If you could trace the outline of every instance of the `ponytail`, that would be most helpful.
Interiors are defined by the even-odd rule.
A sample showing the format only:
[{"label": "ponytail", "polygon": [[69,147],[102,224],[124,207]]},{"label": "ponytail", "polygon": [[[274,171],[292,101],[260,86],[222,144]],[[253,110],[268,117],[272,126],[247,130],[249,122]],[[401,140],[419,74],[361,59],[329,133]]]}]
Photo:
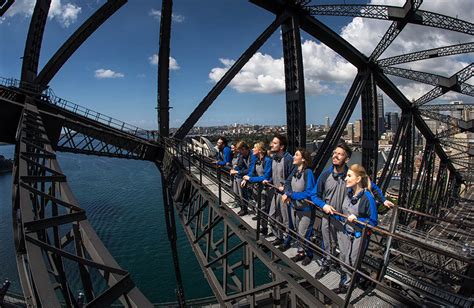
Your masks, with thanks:
[{"label": "ponytail", "polygon": [[370,193],[372,188],[371,181],[371,180],[367,173],[365,169],[362,165],[356,164],[354,164],[350,166],[350,170],[356,174],[356,176],[360,176],[361,178],[361,184],[362,188],[367,189],[368,189]]}]

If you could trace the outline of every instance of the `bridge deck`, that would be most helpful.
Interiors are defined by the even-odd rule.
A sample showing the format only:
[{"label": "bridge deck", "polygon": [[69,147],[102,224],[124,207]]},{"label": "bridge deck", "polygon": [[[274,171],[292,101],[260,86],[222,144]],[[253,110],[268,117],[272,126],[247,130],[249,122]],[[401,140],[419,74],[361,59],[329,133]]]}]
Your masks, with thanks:
[{"label": "bridge deck", "polygon": [[[370,289],[366,292],[360,288],[355,288],[351,296],[351,304],[357,307],[384,307],[403,306],[400,302],[376,289]],[[237,203],[237,201],[232,193],[222,188],[222,204],[236,213],[241,209],[238,207],[234,207]],[[318,280],[330,289],[336,288],[339,282],[340,276],[335,270]],[[211,176],[203,174],[202,179],[202,184],[206,186],[217,198],[219,193],[219,188],[215,181]],[[307,266],[302,266],[301,261],[296,263],[304,270],[314,277],[320,268],[319,260],[314,260]],[[257,221],[252,219],[256,214],[249,214],[240,217],[248,225],[255,230],[257,229]],[[288,258],[287,262],[292,262],[289,258],[293,257],[298,252],[294,242],[291,248],[284,253]],[[191,173],[199,179],[199,170],[193,166],[191,168]],[[272,236],[264,236],[265,240],[270,241],[274,240],[276,237]],[[344,293],[339,296],[344,299]]]}]

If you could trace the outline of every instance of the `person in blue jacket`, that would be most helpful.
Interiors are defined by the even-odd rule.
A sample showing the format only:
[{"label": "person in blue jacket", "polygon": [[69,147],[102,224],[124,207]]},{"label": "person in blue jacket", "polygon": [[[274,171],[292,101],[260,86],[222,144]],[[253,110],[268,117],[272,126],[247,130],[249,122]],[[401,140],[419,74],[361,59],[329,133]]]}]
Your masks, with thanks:
[{"label": "person in blue jacket", "polygon": [[[313,251],[308,247],[307,243],[303,242],[305,240],[309,241],[313,231],[313,227],[316,215],[316,210],[314,206],[306,202],[305,199],[309,199],[312,191],[315,185],[315,180],[312,170],[308,167],[311,161],[310,153],[303,149],[298,149],[293,158],[293,163],[296,167],[287,180],[289,184],[282,197],[282,201],[290,205],[290,228],[296,231],[299,235],[297,254],[291,258],[294,262],[302,261],[302,265],[305,266],[309,264],[313,257]],[[289,245],[292,237],[288,237],[284,245]]]},{"label": "person in blue jacket", "polygon": [[[349,217],[343,224],[338,224],[336,228],[343,228],[337,231],[337,237],[340,250],[340,260],[346,264],[354,268],[360,250],[363,250],[360,258],[363,258],[369,242],[368,237],[362,242],[362,235],[363,225],[354,221],[357,220],[362,223],[366,223],[377,227],[378,219],[378,215],[376,202],[371,192],[371,182],[363,166],[355,164],[349,168],[345,180],[347,189],[347,193],[343,202],[341,212]],[[346,293],[351,282],[352,272],[346,266],[341,265],[342,272],[339,287],[333,290],[336,294],[342,294]]]},{"label": "person in blue jacket", "polygon": [[241,198],[241,209],[238,213],[239,217],[248,214],[248,208],[247,204],[249,197],[250,193],[247,187],[241,185],[242,180],[243,176],[248,175],[249,171],[251,165],[255,159],[254,155],[250,150],[248,144],[243,141],[239,141],[235,146],[236,148],[236,152],[239,154],[236,160],[235,165],[233,162],[233,168],[229,173],[234,177],[233,184],[233,189],[236,194]]},{"label": "person in blue jacket", "polygon": [[216,147],[217,145],[216,164],[223,167],[228,166],[229,168],[232,164],[232,153],[231,148],[227,145],[227,141],[225,137],[220,137],[217,142]]},{"label": "person in blue jacket", "polygon": [[[343,202],[346,196],[347,190],[346,185],[344,180],[349,169],[347,164],[352,154],[352,150],[346,143],[342,142],[335,149],[332,156],[332,165],[320,174],[315,187],[311,195],[311,201],[321,208],[326,215],[322,216],[321,229],[323,241],[323,247],[325,254],[323,257],[321,269],[316,273],[315,278],[320,279],[331,271],[332,262],[329,254],[335,255],[337,240],[336,232],[337,228],[342,222],[339,216],[334,217],[328,215],[332,215],[334,211],[341,211]],[[375,197],[387,207],[393,206],[393,203],[385,199],[381,191],[376,185],[372,183],[372,190]]]},{"label": "person in blue jacket", "polygon": [[269,214],[273,219],[282,223],[283,228],[274,223],[272,226],[272,231],[276,238],[272,244],[276,246],[281,245],[281,247],[277,247],[282,251],[286,251],[289,247],[289,245],[285,245],[284,240],[289,236],[285,229],[289,228],[290,222],[289,223],[290,216],[288,207],[281,199],[282,195],[285,190],[285,186],[286,180],[296,167],[293,164],[293,157],[287,150],[287,137],[280,135],[275,135],[270,145],[270,149],[273,154],[272,159],[272,175],[271,179],[262,181],[264,185],[271,184],[275,187],[271,189],[272,198],[272,202],[270,207]]},{"label": "person in blue jacket", "polygon": [[266,215],[260,215],[263,217],[260,231],[263,235],[267,235],[268,231],[268,217],[271,201],[270,188],[264,186],[263,181],[271,179],[272,169],[272,159],[267,154],[267,150],[263,142],[259,142],[254,145],[253,150],[254,159],[251,163],[248,174],[243,176],[242,186],[246,187],[246,182],[255,184],[255,195],[259,196],[259,192],[261,192],[261,210],[263,210]]}]

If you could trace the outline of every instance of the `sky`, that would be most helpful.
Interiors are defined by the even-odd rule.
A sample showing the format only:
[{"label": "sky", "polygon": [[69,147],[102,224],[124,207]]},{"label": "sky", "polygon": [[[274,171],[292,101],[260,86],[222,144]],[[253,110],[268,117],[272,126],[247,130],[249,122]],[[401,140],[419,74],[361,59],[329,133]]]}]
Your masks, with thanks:
[{"label": "sky", "polygon": [[[157,75],[157,58],[161,9],[161,1],[132,0],[128,2],[101,26],[74,54],[49,84],[56,95],[72,102],[145,129],[156,129]],[[175,0],[173,6],[170,69],[170,127],[179,127],[232,64],[274,19],[274,15],[244,0]],[[286,123],[282,45],[280,33],[278,29],[220,95],[196,125],[205,126],[239,123],[280,125]],[[326,115],[333,121],[356,74],[354,67],[312,36],[302,31],[302,46],[305,80],[307,124],[322,124]],[[35,0],[17,0],[0,20],[0,77],[20,78],[23,50]],[[40,69],[71,34],[106,1],[100,0],[52,0],[41,52]],[[380,58],[454,44],[474,41],[471,36],[455,32],[409,24]],[[368,56],[390,25],[390,21],[357,18],[320,16],[319,19]],[[401,67],[433,73],[448,77],[474,61],[473,53],[466,55],[445,57],[400,65]],[[425,0],[420,9],[436,12],[470,21],[474,15],[472,0],[451,0],[447,6],[445,0]],[[394,77],[389,77],[410,100],[418,98],[434,87]],[[449,92],[434,102],[445,103],[454,100],[473,102],[473,97]],[[403,5],[404,0],[371,0],[371,4]],[[397,106],[384,95],[385,111],[398,111]],[[355,3],[352,1],[313,1],[313,4],[334,3]],[[360,119],[360,103],[350,120]],[[472,77],[468,82],[474,84]]]}]

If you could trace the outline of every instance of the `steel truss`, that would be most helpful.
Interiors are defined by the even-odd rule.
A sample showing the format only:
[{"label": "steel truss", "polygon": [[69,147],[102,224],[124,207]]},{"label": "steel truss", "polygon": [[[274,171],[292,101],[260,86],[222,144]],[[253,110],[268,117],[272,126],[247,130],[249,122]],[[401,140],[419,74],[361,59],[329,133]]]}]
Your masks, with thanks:
[{"label": "steel truss", "polygon": [[[217,172],[218,197],[204,184],[191,171],[191,158],[147,132],[127,128],[125,124],[70,104],[63,104],[53,94],[42,92],[64,63],[93,32],[122,5],[125,1],[108,2],[76,31],[58,51],[38,75],[38,61],[50,0],[41,0],[36,3],[25,47],[21,80],[14,91],[5,84],[0,88],[1,103],[20,110],[17,122],[9,127],[18,128],[14,180],[14,218],[18,266],[24,290],[32,306],[44,303],[56,307],[62,299],[67,305],[78,305],[62,266],[69,261],[77,263],[89,306],[108,305],[120,299],[128,306],[146,306],[150,304],[133,285],[127,272],[119,268],[100,242],[85,218],[85,214],[77,205],[55,158],[54,150],[157,161],[162,174],[168,236],[171,244],[178,287],[179,305],[185,305],[177,253],[173,205],[179,211],[178,215],[204,272],[220,303],[226,306],[244,304],[252,306],[263,304],[321,306],[325,295],[338,305],[349,306],[354,285],[350,287],[349,295],[343,300],[283,255],[222,203],[222,176]],[[473,44],[446,47],[376,61],[409,22],[473,35],[472,23],[439,14],[418,10],[422,1],[408,0],[403,7],[373,6],[308,6],[308,1],[250,0],[255,4],[275,14],[276,18],[249,47],[201,102],[177,132],[173,144],[180,142],[243,66],[281,25],[283,34],[287,107],[287,121],[292,148],[305,143],[305,114],[303,74],[299,36],[300,29],[315,37],[356,67],[358,72],[332,127],[314,159],[316,174],[320,173],[339,139],[360,97],[364,116],[364,130],[363,163],[374,177],[375,150],[371,143],[376,137],[376,85],[402,109],[402,120],[386,165],[379,180],[385,190],[397,167],[398,158],[402,156],[401,177],[398,204],[389,218],[389,230],[378,230],[385,238],[373,244],[381,246],[376,252],[384,250],[382,262],[375,262],[379,281],[392,281],[397,288],[436,298],[446,304],[473,303],[458,295],[428,285],[425,280],[436,268],[465,290],[472,281],[472,260],[459,253],[459,247],[440,236],[448,229],[460,235],[466,224],[446,215],[459,204],[462,181],[470,180],[470,163],[462,163],[459,156],[449,157],[442,148],[443,143],[461,147],[464,141],[444,138],[462,129],[457,125],[438,135],[434,135],[421,117],[424,111],[417,108],[450,90],[472,95],[473,85],[465,83],[473,74],[473,63],[450,78],[405,70],[386,66],[430,57],[469,52]],[[394,21],[369,58],[365,56],[309,13],[314,14],[353,16],[384,19]],[[160,130],[166,138],[169,129],[169,106],[167,65],[163,64],[169,53],[170,24],[172,0],[164,0],[160,43],[159,102],[158,106]],[[412,104],[385,75],[389,72],[437,86]],[[423,164],[416,174],[414,163],[416,128],[427,138]],[[108,289],[98,297],[91,283],[93,275],[104,275]],[[421,267],[424,279],[418,279],[406,274]],[[271,278],[258,280],[257,271],[271,271]],[[443,233],[431,225],[440,221],[446,222]],[[56,297],[50,278],[58,282],[60,297]],[[362,260],[358,258],[354,273],[371,279],[359,271]],[[63,235],[60,230],[63,225],[71,225],[71,231]],[[418,229],[412,230],[406,225],[414,221]],[[392,289],[376,284],[390,295]],[[0,8],[3,13],[8,2]]]},{"label": "steel truss", "polygon": [[314,158],[313,159],[313,166],[315,166],[314,173],[319,175],[323,170],[325,165],[333,151],[333,150],[339,141],[350,118],[361,95],[366,86],[368,78],[371,76],[370,72],[358,72],[346,97],[327,135]]},{"label": "steel truss", "polygon": [[[240,227],[243,222],[220,205],[221,201],[216,198],[214,194],[201,184],[196,178],[184,171],[179,178],[180,182],[176,186],[185,187],[184,196],[176,204],[181,222],[202,269],[217,299],[222,306],[230,306],[242,303],[252,306],[271,304],[278,306],[287,305],[291,302],[296,306],[296,301],[303,303],[309,307],[322,307],[320,300],[298,283],[298,277],[303,277],[310,280],[315,278],[303,273],[295,271],[291,264],[282,264],[278,259],[277,255],[271,256],[263,252],[257,237]],[[258,272],[264,275],[263,282],[258,282],[255,278]],[[342,304],[342,300],[333,294],[332,298],[338,303]],[[332,293],[322,285],[321,290]],[[272,279],[268,280],[268,272],[272,274]]]},{"label": "steel truss", "polygon": [[474,43],[463,43],[465,44],[460,44],[432,49],[420,51],[392,57],[381,59],[376,61],[377,64],[382,67],[395,65],[405,63],[417,61],[434,58],[453,55],[461,54],[470,53],[474,52]]},{"label": "steel truss", "polygon": [[[180,172],[170,189],[174,195],[175,205],[189,241],[206,276],[221,306],[248,305],[252,307],[263,305],[309,307],[323,307],[324,296],[330,297],[334,304],[346,306],[361,301],[361,296],[347,294],[345,300],[339,297],[301,267],[292,261],[263,237],[259,235],[259,223],[255,230],[228,207],[234,201],[223,196],[231,191],[225,184],[223,171],[217,168],[215,177],[209,167],[203,167],[207,164],[196,152],[192,152],[192,147],[181,144],[175,144],[170,140],[166,147],[165,161],[173,160],[174,168]],[[393,298],[399,299],[394,290],[378,286]],[[312,249],[321,250],[320,248],[311,243]],[[295,235],[297,241],[305,241]],[[351,285],[351,291],[356,287]]]},{"label": "steel truss", "polygon": [[417,10],[423,1],[414,1],[408,0],[403,7],[375,5],[318,5],[306,7],[310,14],[317,15],[345,16],[369,18],[387,20],[391,20],[396,22],[411,23],[444,29],[474,35],[474,26],[472,23],[448,16],[431,12],[421,10]]},{"label": "steel truss", "polygon": [[[85,297],[88,302],[88,307],[102,307],[110,305],[120,300],[126,307],[152,307],[151,303],[141,294],[132,281],[128,272],[120,268],[101,242],[86,219],[86,214],[78,205],[57,162],[55,153],[46,133],[42,117],[32,100],[27,100],[18,129],[14,168],[13,209],[15,242],[19,275],[27,304],[36,307],[61,307],[62,303],[70,307],[78,307],[78,299],[73,290],[77,289],[70,279],[75,279],[73,271],[66,271],[65,267],[74,266],[78,271]],[[106,289],[102,292],[92,282],[99,277],[103,277],[102,284]]]},{"label": "steel truss", "polygon": [[471,85],[464,83],[466,81],[474,75],[474,63],[472,63],[452,76],[446,83],[444,82],[417,99],[414,103],[418,107],[422,106],[427,103],[444,94],[450,90],[454,90],[464,94],[473,96],[474,89]]},{"label": "steel truss", "polygon": [[45,89],[49,83],[61,68],[79,47],[111,16],[127,2],[127,0],[115,0],[113,1],[106,1],[104,5],[101,7],[75,31],[50,59],[38,75],[36,77],[37,69],[34,70],[33,79],[26,79],[22,77],[22,81],[27,81],[31,82],[33,81],[43,89]]},{"label": "steel truss", "polygon": [[378,124],[379,118],[378,111],[377,92],[375,79],[373,74],[370,74],[364,90],[361,95],[362,111],[362,164],[371,178],[376,179],[377,177],[378,153],[378,148],[379,128]]},{"label": "steel truss", "polygon": [[297,16],[293,16],[281,25],[282,33],[283,49],[285,72],[286,100],[287,127],[288,145],[288,150],[293,154],[297,148],[306,147],[306,119],[305,96],[303,64],[301,45],[301,37],[299,27],[299,22]]},{"label": "steel truss", "polygon": [[[412,271],[415,267],[424,268],[438,275],[450,275],[453,285],[462,285],[464,279],[473,280],[462,272],[472,263],[460,253],[462,245],[454,244],[447,239],[424,232],[407,230],[405,226],[399,225],[393,231],[385,229],[373,231],[383,237],[375,243],[375,247],[370,248],[368,255],[363,261],[364,265],[377,270],[382,264],[386,264],[384,272],[380,277],[413,290],[421,290],[425,296],[435,297],[444,304],[455,303],[468,307],[472,302],[467,298],[438,288],[430,282],[433,277],[426,280],[414,279],[404,273],[407,264],[411,265]],[[188,237],[192,245],[197,245],[202,251],[196,254],[200,258],[206,258],[199,261],[201,265],[209,263],[213,264],[234,253],[241,248],[242,243],[237,241],[227,250],[218,248],[226,241],[222,234],[221,219],[220,215],[213,218],[202,208],[214,204],[224,213],[227,213],[237,224],[241,224],[240,229],[245,230],[259,242],[273,252],[279,253],[274,247],[257,236],[259,230],[254,230],[235,213],[228,208],[229,204],[223,196],[225,190],[228,194],[230,189],[223,179],[224,175],[217,171],[214,182],[203,181],[204,176],[209,178],[214,171],[207,169],[200,169],[204,164],[198,153],[192,151],[191,146],[181,144],[167,146],[170,155],[164,157],[173,155],[176,164],[175,168],[185,173],[175,183],[172,190],[177,201],[182,207],[177,205],[178,211],[184,215],[191,216],[196,223],[183,219],[183,224],[194,232],[194,236]],[[229,272],[224,277],[222,272],[223,264],[219,263],[218,267],[213,269],[214,276],[207,276],[213,289],[226,289],[221,285],[228,275],[229,292],[237,290],[242,292],[234,281],[242,276],[230,270],[239,266],[233,266],[229,263]],[[438,225],[445,222],[459,224],[459,228],[464,228],[463,223],[458,221],[439,218],[435,216],[400,207],[393,212],[396,218],[402,213],[424,218],[427,224],[432,221]],[[424,255],[430,254],[444,256],[449,262],[435,267],[424,259],[419,257],[420,253]],[[387,264],[373,258],[379,254],[380,247],[386,247],[388,253]],[[392,238],[398,242],[404,243],[404,249],[396,248],[386,243],[388,238]],[[208,199],[200,200],[203,188],[208,189],[208,193],[214,201]],[[237,305],[248,304],[256,300],[247,298],[230,304]],[[210,244],[205,244],[210,233],[213,241],[216,240],[216,245],[208,248]],[[453,271],[453,263],[457,264],[459,272]],[[414,248],[421,249],[415,255],[411,252]],[[400,254],[409,261],[400,262]],[[256,285],[253,292],[263,292]],[[204,265],[203,270],[208,273],[208,267]],[[236,258],[234,262],[243,260]],[[326,295],[324,290],[317,288]],[[438,196],[444,196],[442,191]],[[287,260],[281,255],[283,261]],[[241,284],[245,280],[240,279]],[[246,295],[252,292],[249,290]],[[216,234],[211,233],[215,230]],[[262,305],[262,302],[256,304]]]},{"label": "steel truss", "polygon": [[418,109],[422,115],[446,124],[449,126],[458,127],[462,133],[466,131],[470,132],[474,132],[474,119],[469,121],[465,121],[461,119],[456,118],[449,115],[433,112],[429,110],[423,108]]},{"label": "steel truss", "polygon": [[5,0],[1,2],[0,7],[0,16],[1,18],[4,14],[10,7],[14,2],[14,0]]},{"label": "steel truss", "polygon": [[59,151],[92,155],[122,158],[146,160],[154,161],[155,157],[148,154],[149,147],[142,142],[138,142],[130,138],[111,136],[108,131],[100,131],[83,125],[70,122],[64,122],[62,128],[61,135],[55,148]]},{"label": "steel truss", "polygon": [[383,72],[387,74],[404,78],[420,82],[427,84],[436,86],[444,90],[443,94],[450,90],[467,95],[474,96],[473,86],[469,84],[462,82],[462,80],[466,80],[471,77],[467,75],[460,79],[460,73],[471,70],[471,75],[474,66],[470,65],[454,75],[450,78],[448,78],[434,74],[395,67],[382,67]]}]

